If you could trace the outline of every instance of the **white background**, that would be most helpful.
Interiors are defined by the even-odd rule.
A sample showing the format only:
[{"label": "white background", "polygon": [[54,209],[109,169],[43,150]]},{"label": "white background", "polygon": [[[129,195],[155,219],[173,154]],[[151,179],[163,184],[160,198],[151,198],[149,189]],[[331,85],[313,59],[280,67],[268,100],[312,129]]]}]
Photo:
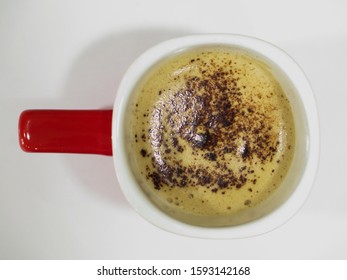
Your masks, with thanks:
[{"label": "white background", "polygon": [[[217,0],[203,1],[181,0],[163,1],[157,0],[79,1],[0,0],[0,259],[246,259],[347,259],[347,174],[346,166],[347,152],[347,91],[347,2],[342,0],[312,1],[299,0],[295,1],[237,1]],[[321,153],[318,174],[310,197],[299,213],[285,225],[275,231],[258,237],[236,240],[206,240],[178,236],[156,228],[141,218],[129,205],[120,191],[114,171],[112,158],[94,155],[28,154],[21,151],[18,144],[17,127],[20,111],[31,108],[103,108],[112,106],[118,84],[125,70],[134,59],[147,48],[166,39],[193,33],[236,33],[254,36],[271,42],[285,50],[302,66],[313,86],[320,116],[321,138]]]}]

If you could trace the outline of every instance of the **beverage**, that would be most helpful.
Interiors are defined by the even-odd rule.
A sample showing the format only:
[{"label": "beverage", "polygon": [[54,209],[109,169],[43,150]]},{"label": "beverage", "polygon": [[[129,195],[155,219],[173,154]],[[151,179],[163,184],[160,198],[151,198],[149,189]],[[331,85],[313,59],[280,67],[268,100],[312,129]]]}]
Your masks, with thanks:
[{"label": "beverage", "polygon": [[133,172],[144,191],[157,206],[169,215],[190,224],[206,226],[223,226],[243,223],[256,207],[268,199],[281,184],[290,166],[293,156],[295,144],[295,127],[290,103],[280,85],[274,76],[270,65],[256,56],[238,48],[218,46],[205,46],[179,52],[157,63],[141,80],[136,86],[128,109],[127,138],[130,161]]}]

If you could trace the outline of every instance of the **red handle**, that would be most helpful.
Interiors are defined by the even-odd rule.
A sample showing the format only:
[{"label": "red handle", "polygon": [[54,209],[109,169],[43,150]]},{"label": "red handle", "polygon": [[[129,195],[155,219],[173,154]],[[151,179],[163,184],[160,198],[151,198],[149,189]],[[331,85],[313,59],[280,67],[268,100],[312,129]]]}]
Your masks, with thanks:
[{"label": "red handle", "polygon": [[112,128],[112,110],[26,110],[20,115],[19,124],[19,139],[21,148],[27,152],[67,153],[75,153],[112,155],[111,126]]}]

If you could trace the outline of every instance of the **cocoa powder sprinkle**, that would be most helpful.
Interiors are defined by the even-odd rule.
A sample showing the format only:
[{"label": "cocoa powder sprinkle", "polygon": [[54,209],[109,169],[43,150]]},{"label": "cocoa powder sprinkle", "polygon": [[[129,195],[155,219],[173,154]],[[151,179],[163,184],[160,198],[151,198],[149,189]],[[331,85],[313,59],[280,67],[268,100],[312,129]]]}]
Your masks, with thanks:
[{"label": "cocoa powder sprinkle", "polygon": [[[249,181],[254,184],[258,181],[253,176],[254,170],[245,167],[233,170],[224,163],[230,155],[245,163],[256,161],[264,162],[271,161],[277,151],[279,143],[273,135],[271,121],[266,114],[249,100],[243,98],[243,90],[247,90],[244,85],[239,85],[238,68],[230,61],[225,61],[223,65],[219,65],[212,59],[208,61],[201,57],[189,60],[200,67],[200,76],[191,75],[186,77],[185,85],[170,96],[165,106],[158,106],[151,115],[144,113],[144,117],[152,118],[155,124],[148,133],[141,136],[143,142],[149,141],[153,147],[165,146],[164,153],[165,157],[156,155],[152,156],[152,164],[154,171],[148,172],[147,177],[151,179],[156,189],[160,190],[163,185],[171,187],[201,186],[211,188],[211,192],[216,192],[220,189],[234,188],[239,189]],[[218,168],[209,170],[201,169],[198,164],[185,167],[183,163],[175,159],[175,153],[185,153],[184,145],[190,146],[194,151],[203,153],[205,159],[217,163]],[[139,152],[144,158],[148,153],[143,149]],[[263,98],[259,92],[258,99]],[[170,137],[164,137],[169,133]],[[157,92],[161,95],[162,91]]]}]

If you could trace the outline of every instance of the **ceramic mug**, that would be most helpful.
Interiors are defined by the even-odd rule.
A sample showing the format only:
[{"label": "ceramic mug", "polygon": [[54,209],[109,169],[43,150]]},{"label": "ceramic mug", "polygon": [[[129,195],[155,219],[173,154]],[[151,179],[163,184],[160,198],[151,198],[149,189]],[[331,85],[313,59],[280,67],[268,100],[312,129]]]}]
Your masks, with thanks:
[{"label": "ceramic mug", "polygon": [[[25,151],[32,152],[85,153],[113,156],[115,169],[121,189],[129,202],[137,212],[154,225],[173,233],[202,238],[240,238],[258,235],[273,230],[288,221],[302,207],[310,192],[314,180],[319,158],[319,130],[317,109],[310,83],[301,69],[292,58],[279,48],[262,40],[241,35],[225,34],[202,34],[172,39],[159,44],[146,51],[129,67],[120,84],[117,92],[113,110],[29,110],[22,112],[19,121],[19,139],[21,148]],[[139,185],[128,162],[125,136],[126,128],[124,124],[128,116],[127,105],[137,83],[153,65],[162,59],[181,50],[206,45],[221,45],[241,48],[263,57],[280,70],[282,74],[280,80],[281,85],[291,103],[294,117],[296,136],[294,157],[287,175],[280,189],[275,192],[274,206],[263,209],[263,214],[259,218],[239,225],[219,227],[204,227],[187,224],[169,216],[157,208],[149,199]]]}]

